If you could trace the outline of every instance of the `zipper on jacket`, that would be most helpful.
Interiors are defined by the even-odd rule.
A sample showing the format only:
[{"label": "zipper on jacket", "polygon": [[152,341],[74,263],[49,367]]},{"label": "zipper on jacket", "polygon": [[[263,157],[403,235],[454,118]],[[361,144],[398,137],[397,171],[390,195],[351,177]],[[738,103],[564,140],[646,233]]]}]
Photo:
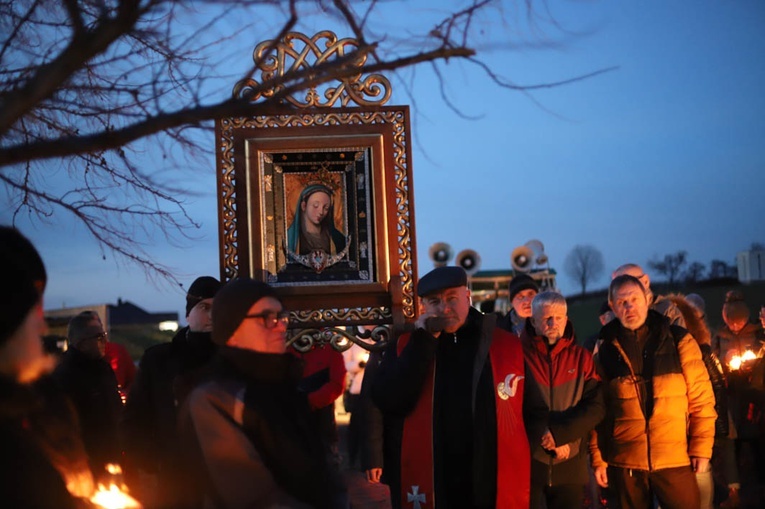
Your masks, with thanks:
[{"label": "zipper on jacket", "polygon": [[[647,405],[644,399],[639,385],[639,381],[627,354],[617,340],[614,340],[612,344],[620,355],[621,359],[626,365],[630,373],[630,379],[635,390],[639,406],[644,416],[645,424],[648,470],[653,472],[651,457],[650,432],[650,427],[649,418],[647,415]],[[646,383],[648,382],[641,377],[642,383]],[[645,350],[643,354],[645,357]]]},{"label": "zipper on jacket", "polygon": [[[651,448],[650,419],[647,414],[648,406],[648,402],[646,401],[640,406],[643,406],[643,412],[645,420],[645,427],[647,450],[647,455],[648,467],[649,473],[653,471],[652,465]],[[641,376],[641,378],[645,387],[645,392],[640,394],[648,396],[647,385],[648,381]],[[647,352],[644,347],[643,358],[644,356],[643,363],[647,362]],[[654,374],[651,370],[652,377],[650,383],[652,383]],[[653,389],[651,392],[651,397],[653,400]],[[655,356],[655,351],[653,355]]]}]

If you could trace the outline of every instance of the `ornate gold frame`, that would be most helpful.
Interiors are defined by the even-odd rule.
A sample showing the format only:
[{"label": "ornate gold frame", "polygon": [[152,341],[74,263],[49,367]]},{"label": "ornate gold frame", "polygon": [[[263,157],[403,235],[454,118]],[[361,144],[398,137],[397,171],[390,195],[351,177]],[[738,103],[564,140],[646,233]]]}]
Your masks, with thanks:
[{"label": "ornate gold frame", "polygon": [[[269,280],[267,256],[275,248],[266,244],[264,234],[270,219],[263,198],[265,189],[269,184],[258,171],[258,154],[275,148],[298,148],[317,149],[358,145],[372,148],[372,189],[374,213],[375,257],[378,269],[373,281],[362,284],[301,285],[277,286],[286,308],[291,309],[291,327],[306,328],[361,324],[394,324],[394,330],[415,318],[414,278],[416,273],[416,253],[412,188],[409,110],[407,106],[382,106],[390,94],[390,85],[383,76],[363,77],[359,74],[324,92],[327,102],[322,104],[315,100],[323,94],[311,89],[306,95],[307,101],[286,100],[292,107],[282,106],[257,116],[219,119],[216,124],[216,137],[221,277],[224,281],[240,276]],[[338,40],[331,32],[321,32],[310,38],[293,32],[280,42],[266,41],[257,46],[255,58],[265,61],[261,67],[264,81],[279,73],[286,73],[288,55],[297,59],[291,68],[305,67],[311,53],[319,63],[355,44],[353,39]],[[262,96],[248,96],[247,92],[256,82],[249,80],[236,85],[234,94],[259,101]],[[376,101],[363,100],[359,107],[344,106],[369,93],[382,97]],[[274,59],[262,58],[263,48],[272,48],[279,57]],[[326,41],[327,51],[319,53],[320,41]],[[302,51],[295,47],[296,42],[305,45]],[[379,86],[387,87],[383,94]]]}]

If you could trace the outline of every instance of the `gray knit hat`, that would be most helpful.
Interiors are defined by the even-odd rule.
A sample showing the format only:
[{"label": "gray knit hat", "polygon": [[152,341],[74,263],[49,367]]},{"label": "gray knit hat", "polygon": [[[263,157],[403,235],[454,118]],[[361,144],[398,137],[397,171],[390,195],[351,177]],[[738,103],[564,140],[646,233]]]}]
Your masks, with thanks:
[{"label": "gray knit hat", "polygon": [[219,345],[224,345],[243,321],[249,310],[256,302],[265,297],[273,297],[279,299],[276,291],[269,285],[263,282],[247,278],[239,278],[225,284],[215,295],[213,302],[212,317],[213,325],[212,338],[213,342]]}]

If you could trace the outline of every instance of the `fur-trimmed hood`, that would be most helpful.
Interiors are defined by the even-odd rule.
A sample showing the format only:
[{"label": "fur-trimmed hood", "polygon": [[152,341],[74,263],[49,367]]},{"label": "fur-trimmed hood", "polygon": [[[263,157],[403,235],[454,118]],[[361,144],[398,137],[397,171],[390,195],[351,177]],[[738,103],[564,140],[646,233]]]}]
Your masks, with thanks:
[{"label": "fur-trimmed hood", "polygon": [[685,327],[699,344],[711,345],[711,333],[702,316],[699,312],[696,307],[687,300],[684,295],[672,293],[665,296],[660,296],[655,299],[657,303],[663,300],[670,300],[680,311],[685,322]]}]

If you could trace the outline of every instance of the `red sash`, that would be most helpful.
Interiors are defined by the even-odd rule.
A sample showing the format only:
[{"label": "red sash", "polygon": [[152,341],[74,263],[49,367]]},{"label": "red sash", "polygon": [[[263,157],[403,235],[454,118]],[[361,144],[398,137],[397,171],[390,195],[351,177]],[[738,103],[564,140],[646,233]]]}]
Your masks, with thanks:
[{"label": "red sash", "polygon": [[[489,353],[493,376],[497,423],[497,492],[496,509],[528,509],[530,485],[530,451],[523,421],[522,408],[524,385],[524,360],[521,343],[517,337],[499,329],[495,328]],[[429,509],[435,507],[432,422],[434,376],[435,362],[432,362],[420,397],[415,408],[405,419],[403,432],[401,458],[401,507],[408,509]],[[399,338],[397,348],[399,356],[410,338],[408,333]]]}]

